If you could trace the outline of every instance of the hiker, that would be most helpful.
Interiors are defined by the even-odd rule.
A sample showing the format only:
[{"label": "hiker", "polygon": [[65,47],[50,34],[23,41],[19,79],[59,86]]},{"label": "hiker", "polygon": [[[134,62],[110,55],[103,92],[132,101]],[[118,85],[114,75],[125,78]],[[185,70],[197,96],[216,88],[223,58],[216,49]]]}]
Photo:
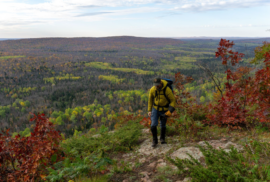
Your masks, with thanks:
[{"label": "hiker", "polygon": [[[158,143],[157,132],[158,119],[160,118],[160,123],[161,131],[160,140],[161,144],[166,144],[165,138],[166,130],[166,125],[167,117],[170,117],[173,112],[175,109],[176,101],[174,96],[172,90],[169,85],[169,82],[165,80],[160,78],[156,78],[155,80],[154,78],[154,86],[150,89],[148,105],[148,116],[151,117],[151,131],[153,135],[153,138],[152,147],[156,147]],[[170,79],[170,85],[173,83]]]}]

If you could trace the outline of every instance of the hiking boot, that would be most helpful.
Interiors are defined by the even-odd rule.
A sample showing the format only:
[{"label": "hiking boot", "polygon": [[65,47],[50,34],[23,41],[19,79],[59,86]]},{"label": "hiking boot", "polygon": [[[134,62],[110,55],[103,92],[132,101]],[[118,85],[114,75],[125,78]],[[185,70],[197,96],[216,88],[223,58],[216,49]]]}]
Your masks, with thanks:
[{"label": "hiking boot", "polygon": [[157,127],[156,126],[152,126],[151,129],[151,130],[153,137],[152,147],[156,147],[157,143],[158,145],[157,131]]},{"label": "hiking boot", "polygon": [[161,144],[167,144],[167,142],[165,141],[166,127],[165,128],[161,128],[161,132],[160,139]]},{"label": "hiking boot", "polygon": [[157,145],[159,143],[153,140],[152,143],[151,147],[152,146],[154,149]]}]

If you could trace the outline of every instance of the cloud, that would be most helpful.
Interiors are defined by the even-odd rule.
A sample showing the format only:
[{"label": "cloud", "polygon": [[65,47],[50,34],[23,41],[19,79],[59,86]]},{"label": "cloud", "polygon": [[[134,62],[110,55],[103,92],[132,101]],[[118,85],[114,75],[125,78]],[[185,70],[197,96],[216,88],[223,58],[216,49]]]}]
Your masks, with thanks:
[{"label": "cloud", "polygon": [[[205,25],[199,26],[197,27],[210,28],[243,28],[258,27],[269,27],[270,25],[268,24],[269,25],[265,24],[253,24],[255,25],[251,24],[240,24],[238,25]],[[269,30],[270,32],[270,29]]]},{"label": "cloud", "polygon": [[176,15],[180,15],[183,13],[175,12],[168,12],[166,13],[165,13],[162,15],[155,18],[155,19],[159,19],[170,16]]},{"label": "cloud", "polygon": [[[91,21],[91,20],[95,21],[106,17],[103,15],[107,14],[122,15],[142,13],[157,11],[155,7],[140,7],[130,8],[130,6],[124,7],[119,7],[125,5],[129,5],[123,0],[106,0],[102,1],[98,0],[64,0],[51,0],[35,4],[28,4],[24,2],[18,2],[15,0],[11,1],[6,1],[0,0],[0,21],[8,21],[12,22],[19,19],[23,22],[33,21],[33,22],[42,20],[43,21],[57,22],[58,21],[70,21],[75,20],[79,18],[88,17],[88,18],[84,20]],[[143,3],[143,0],[131,0],[129,4],[132,3]],[[0,26],[12,26],[17,23],[6,23],[4,24],[0,24]],[[99,8],[99,11],[95,10]],[[99,19],[95,18],[99,16]]]},{"label": "cloud", "polygon": [[80,6],[75,6],[79,9],[86,9],[99,8],[104,6],[90,5],[84,5]]},{"label": "cloud", "polygon": [[89,12],[91,13],[86,13],[74,16],[77,17],[81,17],[88,16],[92,16],[104,14],[113,13],[111,12]]},{"label": "cloud", "polygon": [[[129,1],[123,0],[64,0],[66,1],[60,0],[51,0],[50,2],[54,4],[67,4],[81,6],[102,6],[100,7],[105,6],[113,7],[128,6],[139,5],[152,3],[156,1],[154,0],[127,0]],[[162,0],[162,1],[166,3],[167,0]]]},{"label": "cloud", "polygon": [[265,30],[268,31],[270,32],[270,29]]},{"label": "cloud", "polygon": [[249,7],[270,5],[270,1],[266,0],[127,0],[61,0],[49,0],[38,3],[32,4],[27,3],[27,1],[11,0],[0,0],[0,27],[14,26],[50,22],[71,21],[81,19],[88,21],[104,20],[105,18],[110,19],[114,16],[122,16],[119,18],[128,18],[124,15],[151,13],[159,13],[162,14],[154,18],[159,19],[169,16],[180,15],[180,12],[185,11],[193,11],[197,12],[235,8],[245,8]]},{"label": "cloud", "polygon": [[205,11],[220,10],[237,8],[247,8],[259,6],[265,6],[270,5],[270,1],[264,0],[197,0],[193,1],[189,1],[182,4],[181,5],[174,8],[176,10],[194,11],[197,12]]},{"label": "cloud", "polygon": [[0,21],[1,26],[2,25],[11,26],[26,25],[34,24],[43,23],[47,23],[44,21],[28,21],[22,20],[19,20],[15,21]]}]

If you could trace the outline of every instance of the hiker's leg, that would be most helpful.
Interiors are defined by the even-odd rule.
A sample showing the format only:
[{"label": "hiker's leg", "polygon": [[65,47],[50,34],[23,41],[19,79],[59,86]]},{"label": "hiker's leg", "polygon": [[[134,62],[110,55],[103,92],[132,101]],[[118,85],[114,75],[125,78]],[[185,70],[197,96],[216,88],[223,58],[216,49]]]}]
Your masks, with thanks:
[{"label": "hiker's leg", "polygon": [[[166,144],[165,138],[166,134],[166,127],[167,117],[160,117],[160,121],[161,133],[160,138],[161,144]],[[165,114],[165,113],[166,112],[162,113]]]},{"label": "hiker's leg", "polygon": [[151,118],[151,130],[153,137],[152,147],[155,147],[158,143],[157,133],[158,117],[158,113],[156,109],[154,108],[152,109]]},{"label": "hiker's leg", "polygon": [[167,117],[164,117],[164,116],[166,112],[167,111],[161,111],[159,112],[160,124],[160,128],[166,128],[166,125]]},{"label": "hiker's leg", "polygon": [[158,115],[159,117],[158,112],[153,106],[151,114],[151,128],[153,126],[157,127],[158,123]]}]

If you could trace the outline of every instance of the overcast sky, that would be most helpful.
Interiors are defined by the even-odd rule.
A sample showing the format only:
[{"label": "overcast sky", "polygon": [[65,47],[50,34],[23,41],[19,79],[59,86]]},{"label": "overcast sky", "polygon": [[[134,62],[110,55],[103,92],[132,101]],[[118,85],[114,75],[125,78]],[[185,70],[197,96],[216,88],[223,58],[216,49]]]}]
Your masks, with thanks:
[{"label": "overcast sky", "polygon": [[259,37],[270,37],[270,0],[0,0],[0,38],[24,38],[47,37],[93,37],[116,36],[127,35],[145,37],[177,37],[206,36],[217,37],[222,36]]}]

